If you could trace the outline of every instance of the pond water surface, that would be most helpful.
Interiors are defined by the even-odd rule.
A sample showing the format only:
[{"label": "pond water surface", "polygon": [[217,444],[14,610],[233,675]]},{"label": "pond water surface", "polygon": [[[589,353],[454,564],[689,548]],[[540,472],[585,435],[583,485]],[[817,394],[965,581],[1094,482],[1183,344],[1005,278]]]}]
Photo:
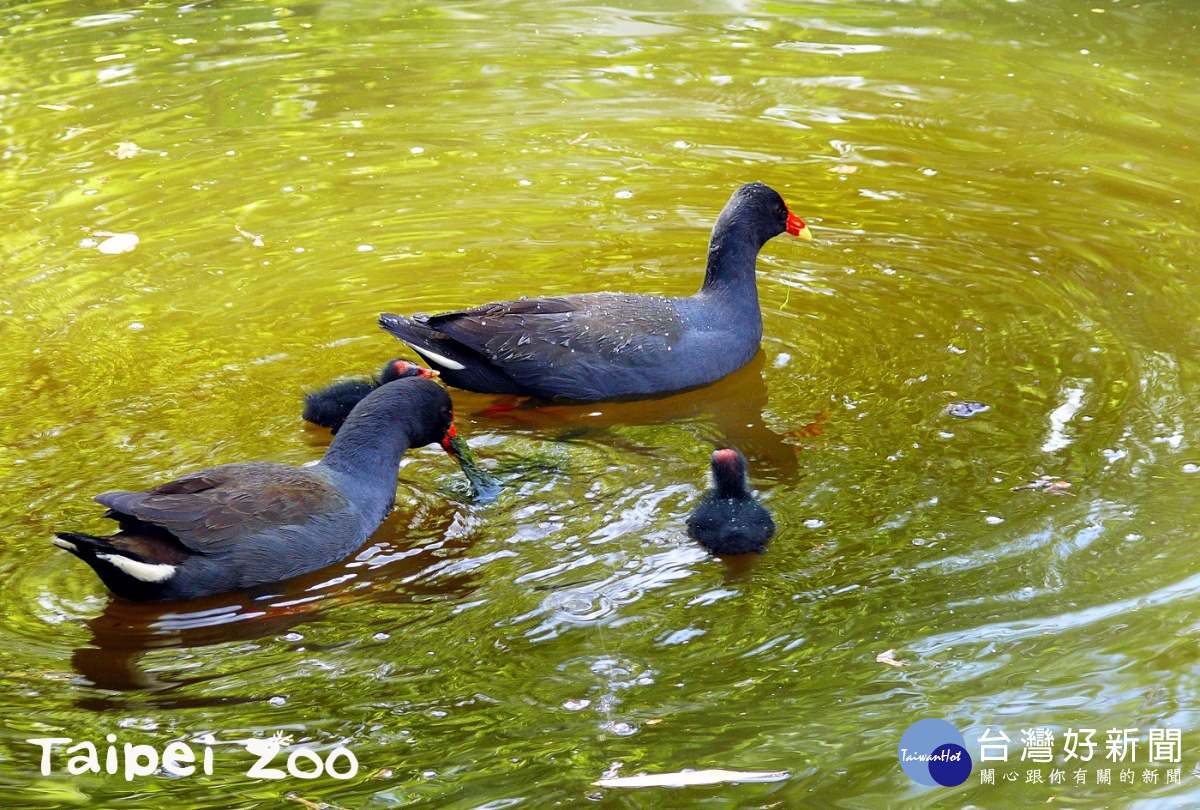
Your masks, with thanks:
[{"label": "pond water surface", "polygon": [[[661,2],[602,6],[577,2],[17,3],[0,11],[0,395],[10,406],[1,427],[0,787],[7,807],[302,807],[301,800],[345,807],[831,807],[1197,806],[1200,694],[1200,362],[1200,125],[1200,6],[1182,2]],[[757,361],[713,387],[647,403],[495,409],[513,400],[453,391],[461,431],[506,490],[494,504],[473,505],[452,463],[432,447],[405,459],[396,511],[362,551],[345,563],[272,589],[165,607],[116,602],[87,567],[49,544],[53,529],[105,530],[93,493],[146,486],[209,464],[256,459],[300,464],[320,458],[329,436],[299,422],[301,393],[342,374],[367,373],[403,349],[374,325],[379,311],[432,311],[517,296],[601,290],[687,295],[699,285],[709,229],[733,188],[754,179],[771,184],[812,227],[815,241],[772,240],[758,261],[766,335]],[[682,534],[715,444],[738,445],[780,530],[766,555],[738,567],[708,557]],[[33,738],[61,736],[103,744],[110,732],[123,744],[215,741],[216,773],[183,778],[40,774]],[[1141,729],[1136,783],[1028,784],[1020,730]],[[978,772],[959,788],[920,788],[897,767],[899,735],[921,716],[947,718],[969,741],[1001,728],[1014,743],[992,786]],[[253,780],[240,740],[282,732],[322,755],[343,744],[361,763],[353,780]],[[689,768],[787,771],[774,783],[620,792],[591,786],[599,777]],[[1143,780],[1149,728],[1182,730],[1181,783]],[[132,252],[106,255],[97,247],[114,232],[138,236]],[[964,419],[947,412],[962,401],[988,406]],[[1070,487],[1012,489],[1051,475]]]}]

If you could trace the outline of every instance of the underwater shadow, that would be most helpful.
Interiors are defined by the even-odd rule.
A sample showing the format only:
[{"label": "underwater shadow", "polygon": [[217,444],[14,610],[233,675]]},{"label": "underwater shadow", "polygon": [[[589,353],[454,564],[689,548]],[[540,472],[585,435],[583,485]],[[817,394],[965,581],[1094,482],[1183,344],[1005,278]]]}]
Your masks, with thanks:
[{"label": "underwater shadow", "polygon": [[793,485],[801,478],[797,456],[798,446],[767,426],[768,391],[762,372],[766,357],[761,350],[749,364],[711,385],[660,398],[634,401],[570,404],[516,397],[487,395],[451,389],[457,411],[470,414],[471,420],[481,429],[498,431],[523,430],[549,441],[568,441],[605,432],[615,427],[673,424],[692,430],[699,441],[718,447],[738,447],[747,458],[754,480]]},{"label": "underwater shadow", "polygon": [[[448,532],[462,506],[448,501],[431,510],[425,503],[422,518],[429,527],[422,534],[435,534],[433,541],[413,543],[406,535],[414,513],[397,510],[354,556],[328,567],[278,583],[196,599],[173,602],[136,602],[111,596],[102,613],[86,622],[91,638],[71,654],[72,669],[98,689],[117,692],[146,691],[165,693],[219,676],[201,671],[190,677],[165,677],[144,667],[142,661],[148,652],[170,648],[189,649],[282,635],[302,625],[322,619],[346,603],[405,604],[441,599],[463,599],[478,588],[471,573],[436,573],[470,546],[470,538]],[[245,702],[241,697],[229,696],[209,698],[161,698],[155,703],[167,707],[208,706]],[[97,693],[78,702],[82,708],[108,709],[124,705],[118,698]]]}]

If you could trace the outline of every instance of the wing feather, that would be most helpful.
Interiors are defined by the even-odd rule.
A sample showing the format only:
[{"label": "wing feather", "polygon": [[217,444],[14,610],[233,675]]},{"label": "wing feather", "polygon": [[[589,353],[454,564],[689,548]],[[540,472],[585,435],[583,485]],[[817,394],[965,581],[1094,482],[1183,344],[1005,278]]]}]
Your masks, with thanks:
[{"label": "wing feather", "polygon": [[427,317],[427,326],[485,356],[519,382],[527,383],[540,367],[561,367],[583,361],[601,361],[619,369],[661,364],[665,353],[678,344],[685,327],[669,299],[619,293],[597,293],[501,302]]},{"label": "wing feather", "polygon": [[288,526],[303,526],[316,514],[330,514],[350,509],[350,504],[333,485],[311,469],[255,462],[219,466],[198,471],[142,492],[111,492],[96,496],[95,500],[110,509],[110,517],[119,520],[131,518],[167,531],[189,549],[198,553],[210,552],[236,538],[241,542],[249,542],[256,536]]}]

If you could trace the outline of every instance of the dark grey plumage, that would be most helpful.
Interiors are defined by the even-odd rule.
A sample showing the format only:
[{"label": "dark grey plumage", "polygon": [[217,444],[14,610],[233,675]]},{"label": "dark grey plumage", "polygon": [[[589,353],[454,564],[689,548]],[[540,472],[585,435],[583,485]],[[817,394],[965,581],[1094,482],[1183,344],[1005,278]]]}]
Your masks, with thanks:
[{"label": "dark grey plumage", "polygon": [[380,386],[357,405],[319,464],[303,468],[260,462],[238,463],[203,469],[142,492],[120,491],[101,494],[94,499],[109,510],[105,516],[116,520],[121,531],[108,538],[72,532],[59,532],[54,543],[88,563],[115,594],[138,601],[191,598],[283,580],[332,564],[361,546],[385,518],[394,503],[400,459],[408,448],[441,442],[448,450],[453,428],[452,404],[443,387],[431,381],[412,377]]},{"label": "dark grey plumage", "polygon": [[376,388],[389,382],[410,377],[437,377],[438,373],[406,359],[398,358],[388,361],[377,377],[340,380],[316,391],[306,394],[302,419],[329,429],[336,434],[354,407]]},{"label": "dark grey plumage", "polygon": [[580,401],[648,397],[711,383],[746,364],[757,352],[763,329],[755,278],[756,256],[767,240],[786,231],[809,238],[805,225],[791,214],[778,192],[758,182],[740,186],[718,217],[710,242],[704,285],[695,295],[681,299],[607,292],[499,302],[435,315],[380,315],[381,327],[406,343],[442,375],[447,384],[469,390]]},{"label": "dark grey plumage", "polygon": [[762,553],[775,531],[775,525],[768,511],[754,499],[748,488],[745,457],[736,449],[727,448],[714,451],[711,457],[713,487],[705,492],[699,504],[687,520],[688,534],[716,555],[736,555],[754,552]]}]

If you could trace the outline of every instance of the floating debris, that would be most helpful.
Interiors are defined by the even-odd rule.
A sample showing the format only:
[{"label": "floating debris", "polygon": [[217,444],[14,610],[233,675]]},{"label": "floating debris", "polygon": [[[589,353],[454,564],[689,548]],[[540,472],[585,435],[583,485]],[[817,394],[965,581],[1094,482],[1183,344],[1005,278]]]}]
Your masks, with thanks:
[{"label": "floating debris", "polygon": [[119,142],[115,150],[108,150],[107,154],[115,157],[120,160],[132,158],[136,156],[142,150],[135,142]]},{"label": "floating debris", "polygon": [[876,656],[875,661],[881,663],[891,666],[898,667],[905,667],[909,666],[909,662],[892,657],[896,649],[892,648],[880,653]]},{"label": "floating debris", "polygon": [[845,164],[838,164],[828,168],[828,172],[840,175],[848,175],[856,173],[859,170],[857,166]]},{"label": "floating debris", "polygon": [[243,229],[240,225],[235,223],[234,226],[240,235],[247,239],[256,247],[263,247],[264,243],[261,234],[256,234]]},{"label": "floating debris", "polygon": [[1043,475],[1031,482],[1025,484],[1012,487],[1010,491],[1044,491],[1051,494],[1075,497],[1075,494],[1068,491],[1072,484],[1056,476]]},{"label": "floating debris", "polygon": [[984,412],[990,410],[990,406],[974,401],[963,401],[949,404],[945,410],[948,415],[960,418],[968,418]]},{"label": "floating debris", "polygon": [[603,778],[594,782],[595,786],[612,788],[679,787],[747,782],[772,782],[784,780],[790,776],[789,771],[736,771],[720,769],[698,770],[656,774],[646,774],[629,777]]},{"label": "floating debris", "polygon": [[583,142],[587,138],[589,137],[590,133],[586,132],[584,133],[569,141],[568,140],[568,145],[577,145]]},{"label": "floating debris", "polygon": [[56,103],[52,104],[37,104],[39,108],[55,111],[67,111],[75,109],[74,105],[67,103]]},{"label": "floating debris", "polygon": [[304,798],[295,793],[288,793],[286,798],[305,807],[309,810],[344,810],[342,806],[329,803],[322,801],[315,801]]},{"label": "floating debris", "polygon": [[[130,252],[134,250],[140,242],[139,238],[136,234],[128,233],[115,233],[110,235],[98,244],[97,249],[102,253],[112,255]],[[103,235],[101,232],[95,235]]]}]

